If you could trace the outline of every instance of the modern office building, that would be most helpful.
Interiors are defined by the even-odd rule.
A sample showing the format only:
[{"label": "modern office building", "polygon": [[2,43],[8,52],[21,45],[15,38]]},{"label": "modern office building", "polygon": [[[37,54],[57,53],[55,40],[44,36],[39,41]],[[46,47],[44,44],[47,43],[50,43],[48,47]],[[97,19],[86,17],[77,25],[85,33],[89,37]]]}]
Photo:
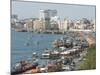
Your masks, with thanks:
[{"label": "modern office building", "polygon": [[58,20],[57,14],[57,10],[45,9],[47,10],[40,10],[40,13],[39,20],[41,20],[46,24],[44,25],[45,27],[44,26],[45,30],[51,30],[58,29],[57,18]]},{"label": "modern office building", "polygon": [[57,10],[52,10],[49,9],[45,10],[40,10],[40,14],[39,19],[42,20],[40,19],[46,20],[50,20],[51,17],[57,16]]}]

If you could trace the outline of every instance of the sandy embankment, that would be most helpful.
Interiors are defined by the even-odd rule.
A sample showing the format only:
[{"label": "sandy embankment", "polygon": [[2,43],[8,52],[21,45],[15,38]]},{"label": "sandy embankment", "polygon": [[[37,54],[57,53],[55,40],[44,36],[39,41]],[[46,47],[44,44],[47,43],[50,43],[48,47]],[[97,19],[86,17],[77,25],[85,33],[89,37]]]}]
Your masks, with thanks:
[{"label": "sandy embankment", "polygon": [[96,44],[96,38],[90,35],[89,35],[86,40],[88,41],[89,45],[90,46],[94,44]]}]

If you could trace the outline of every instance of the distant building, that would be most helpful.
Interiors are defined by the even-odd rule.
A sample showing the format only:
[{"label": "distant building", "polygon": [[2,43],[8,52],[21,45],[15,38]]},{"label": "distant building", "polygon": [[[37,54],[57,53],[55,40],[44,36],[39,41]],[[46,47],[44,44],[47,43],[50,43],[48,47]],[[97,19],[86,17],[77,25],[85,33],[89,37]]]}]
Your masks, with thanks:
[{"label": "distant building", "polygon": [[78,20],[74,23],[74,29],[82,29],[83,28],[81,24],[81,22],[82,21]]},{"label": "distant building", "polygon": [[93,29],[95,33],[96,29],[96,21],[94,19],[93,24],[94,29]]},{"label": "distant building", "polygon": [[80,29],[91,29],[92,26],[90,20],[87,19],[87,18],[83,18],[80,20],[82,28]]},{"label": "distant building", "polygon": [[[49,9],[45,10],[40,10],[40,15],[39,20],[41,21],[42,19],[43,23],[43,25],[46,27],[42,27],[45,28],[45,30],[58,30],[58,21],[57,23],[58,19],[57,14],[57,10],[52,10]],[[45,24],[46,25],[44,25],[44,24]]]},{"label": "distant building", "polygon": [[68,28],[69,30],[73,30],[75,26],[75,22],[73,20],[69,20],[69,21],[68,25],[69,24]]},{"label": "distant building", "polygon": [[34,23],[33,27],[34,31],[44,31],[46,26],[45,25],[45,21],[43,20],[35,20]]},{"label": "distant building", "polygon": [[18,15],[14,15],[16,14],[12,15],[11,14],[11,19],[15,19],[18,20]]},{"label": "distant building", "polygon": [[46,20],[50,20],[51,17],[57,16],[57,11],[56,10],[52,10],[48,9],[46,10],[40,10],[40,15],[39,19],[42,20],[40,19]]},{"label": "distant building", "polygon": [[95,33],[96,29],[96,21],[94,20],[92,20],[91,23],[93,27],[93,30]]},{"label": "distant building", "polygon": [[24,27],[23,23],[19,21],[20,22],[16,22],[16,28],[20,28],[18,29],[24,28]]},{"label": "distant building", "polygon": [[33,21],[34,23],[33,19],[28,19],[24,25],[24,28],[28,31],[33,31]]},{"label": "distant building", "polygon": [[92,20],[88,20],[87,18],[83,18],[79,20],[76,20],[74,23],[74,30],[82,31],[86,30],[84,31],[94,31],[95,28],[94,23]]},{"label": "distant building", "polygon": [[59,31],[63,31],[63,25],[61,19],[59,17],[58,21],[58,25]]},{"label": "distant building", "polygon": [[18,22],[18,15],[14,15],[16,14],[12,15],[11,16],[11,28],[16,28],[16,22]]},{"label": "distant building", "polygon": [[50,28],[48,29],[53,30],[59,30],[58,25],[59,24],[55,21],[51,21],[50,24]]},{"label": "distant building", "polygon": [[69,30],[70,23],[69,20],[65,18],[63,22],[63,31],[65,32]]},{"label": "distant building", "polygon": [[51,28],[50,26],[51,30],[59,30],[59,26],[58,22],[59,18],[58,16],[53,16],[55,17],[51,17],[50,22],[50,24]]}]

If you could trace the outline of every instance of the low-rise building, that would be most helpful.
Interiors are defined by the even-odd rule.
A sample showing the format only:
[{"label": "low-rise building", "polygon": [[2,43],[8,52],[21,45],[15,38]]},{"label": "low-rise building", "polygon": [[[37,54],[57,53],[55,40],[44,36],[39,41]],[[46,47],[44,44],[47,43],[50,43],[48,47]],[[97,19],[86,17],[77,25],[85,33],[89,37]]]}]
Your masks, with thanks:
[{"label": "low-rise building", "polygon": [[46,27],[45,26],[45,21],[43,20],[35,20],[34,23],[33,27],[34,31],[44,31]]},{"label": "low-rise building", "polygon": [[28,31],[33,31],[33,23],[34,21],[32,19],[28,19],[24,25],[25,29]]}]

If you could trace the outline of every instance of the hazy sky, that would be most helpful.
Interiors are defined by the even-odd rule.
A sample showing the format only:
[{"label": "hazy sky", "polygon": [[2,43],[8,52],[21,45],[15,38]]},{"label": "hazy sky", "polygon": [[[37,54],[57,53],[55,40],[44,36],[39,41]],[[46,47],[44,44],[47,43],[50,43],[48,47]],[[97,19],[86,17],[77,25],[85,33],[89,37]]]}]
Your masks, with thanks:
[{"label": "hazy sky", "polygon": [[91,6],[85,5],[87,6],[81,5],[75,5],[63,4],[59,4],[45,3],[30,2],[15,1],[12,1],[12,14],[17,14],[20,20],[21,19],[26,18],[30,18],[39,17],[39,10],[42,9],[52,9],[52,10],[56,9],[57,11],[58,16],[61,18],[78,19],[85,18],[91,19],[91,18],[95,19],[95,6]]}]

